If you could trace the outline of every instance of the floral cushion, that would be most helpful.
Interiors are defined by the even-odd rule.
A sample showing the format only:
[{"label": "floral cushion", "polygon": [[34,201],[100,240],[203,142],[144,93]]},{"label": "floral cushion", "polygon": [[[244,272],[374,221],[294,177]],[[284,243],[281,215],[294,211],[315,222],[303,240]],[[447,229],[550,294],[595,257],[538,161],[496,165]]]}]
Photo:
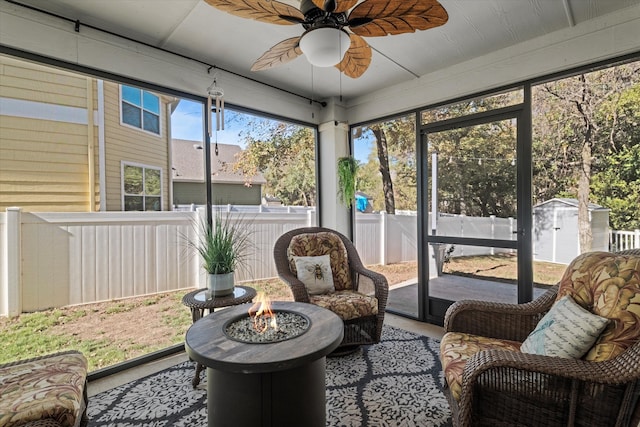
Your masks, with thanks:
[{"label": "floral cushion", "polygon": [[357,318],[374,315],[378,315],[378,303],[377,298],[353,291],[344,290],[328,294],[310,296],[310,302],[327,309],[335,313],[344,321]]},{"label": "floral cushion", "polygon": [[293,237],[290,242],[287,253],[291,272],[297,275],[297,271],[293,256],[314,256],[329,255],[334,285],[336,291],[353,289],[346,248],[339,236],[329,232],[312,233],[300,234]]},{"label": "floral cushion", "polygon": [[19,426],[30,422],[48,418],[55,420],[62,426],[74,426],[84,410],[84,403],[83,392],[85,384],[87,371],[87,362],[84,356],[78,353],[67,353],[0,367],[0,426],[5,427]]},{"label": "floral cushion", "polygon": [[452,395],[456,400],[460,400],[461,392],[463,371],[467,360],[480,351],[494,349],[500,349],[512,351],[519,351],[521,343],[516,341],[502,340],[494,338],[490,338],[469,334],[453,332],[448,332],[443,336],[440,347],[442,367],[446,381],[451,391]]},{"label": "floral cushion", "polygon": [[583,358],[592,361],[602,361],[616,357],[640,339],[640,255],[622,255],[603,252],[592,252],[580,255],[568,266],[561,280],[557,298],[560,299],[566,295],[570,295],[581,306],[595,314],[612,320],[591,349]]}]

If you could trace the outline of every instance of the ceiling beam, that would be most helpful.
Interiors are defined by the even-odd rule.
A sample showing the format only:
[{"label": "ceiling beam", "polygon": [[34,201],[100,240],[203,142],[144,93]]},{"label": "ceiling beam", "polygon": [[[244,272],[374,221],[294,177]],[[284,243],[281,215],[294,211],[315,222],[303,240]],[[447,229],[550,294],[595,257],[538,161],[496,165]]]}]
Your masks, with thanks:
[{"label": "ceiling beam", "polygon": [[573,14],[573,13],[569,0],[563,0],[563,3],[567,20],[570,27],[574,27],[575,25],[575,20]]}]

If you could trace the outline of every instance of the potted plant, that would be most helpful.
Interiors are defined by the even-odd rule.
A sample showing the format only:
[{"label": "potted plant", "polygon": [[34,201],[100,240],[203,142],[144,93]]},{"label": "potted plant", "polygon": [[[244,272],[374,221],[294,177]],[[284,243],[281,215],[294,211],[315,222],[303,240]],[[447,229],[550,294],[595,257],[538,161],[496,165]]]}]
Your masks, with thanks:
[{"label": "potted plant", "polygon": [[350,208],[354,202],[355,198],[356,184],[356,177],[358,166],[357,160],[351,156],[338,158],[337,168],[338,176],[338,190],[342,203],[348,208]]},{"label": "potted plant", "polygon": [[250,229],[243,218],[231,219],[229,214],[223,217],[220,211],[217,211],[211,228],[204,220],[196,228],[195,239],[186,239],[187,245],[198,254],[202,262],[203,269],[208,273],[207,287],[211,297],[225,296],[233,293],[235,284],[233,275],[238,268],[246,268],[252,246]]}]

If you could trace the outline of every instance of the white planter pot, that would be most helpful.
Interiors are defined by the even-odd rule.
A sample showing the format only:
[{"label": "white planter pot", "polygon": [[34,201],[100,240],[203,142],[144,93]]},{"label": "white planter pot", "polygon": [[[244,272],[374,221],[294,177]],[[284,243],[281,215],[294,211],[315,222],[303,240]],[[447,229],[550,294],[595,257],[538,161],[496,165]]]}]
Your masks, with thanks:
[{"label": "white planter pot", "polygon": [[234,289],[234,272],[224,274],[209,274],[207,286],[210,293],[213,297],[217,297],[229,295],[233,293]]}]

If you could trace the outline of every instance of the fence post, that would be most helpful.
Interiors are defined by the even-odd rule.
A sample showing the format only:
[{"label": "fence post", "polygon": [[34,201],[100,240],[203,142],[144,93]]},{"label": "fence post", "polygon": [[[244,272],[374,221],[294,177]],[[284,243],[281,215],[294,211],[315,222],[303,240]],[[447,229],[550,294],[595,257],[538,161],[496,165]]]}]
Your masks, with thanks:
[{"label": "fence post", "polygon": [[[490,215],[491,227],[491,238],[493,239],[497,238],[495,236],[495,232],[496,216],[494,215]],[[492,247],[490,249],[490,255],[495,255],[495,249],[496,248]]]},{"label": "fence post", "polygon": [[381,211],[380,214],[380,265],[387,265],[387,239],[388,241],[387,232],[387,215],[386,211]]},{"label": "fence post", "polygon": [[[207,223],[206,206],[204,207],[198,207],[195,212],[196,214],[194,223],[197,224],[194,231],[195,235],[193,238],[197,242],[201,240],[205,236],[202,236],[203,231],[203,225]],[[206,271],[202,268],[201,264],[201,259],[199,254],[196,253],[192,256],[196,256],[197,262],[195,263],[197,274],[197,288],[207,288],[207,276]],[[217,215],[213,215],[214,224],[217,219]],[[215,207],[211,208],[215,210]]]},{"label": "fence post", "polygon": [[307,212],[307,226],[310,227],[314,226],[313,219],[314,218],[313,211],[309,210]]},{"label": "fence post", "polygon": [[635,229],[634,232],[634,249],[640,249],[640,229]]},{"label": "fence post", "polygon": [[[515,230],[514,223],[514,219],[513,217],[509,217],[509,231],[510,239],[513,240],[517,240],[517,236],[514,232]],[[510,248],[509,253],[513,253],[512,254],[516,252],[516,250]]]},{"label": "fence post", "polygon": [[17,316],[22,312],[21,285],[21,208],[17,207],[10,207],[6,209],[6,224],[4,244],[5,263],[4,276],[2,282],[1,297],[2,305],[0,308],[0,315]]}]

